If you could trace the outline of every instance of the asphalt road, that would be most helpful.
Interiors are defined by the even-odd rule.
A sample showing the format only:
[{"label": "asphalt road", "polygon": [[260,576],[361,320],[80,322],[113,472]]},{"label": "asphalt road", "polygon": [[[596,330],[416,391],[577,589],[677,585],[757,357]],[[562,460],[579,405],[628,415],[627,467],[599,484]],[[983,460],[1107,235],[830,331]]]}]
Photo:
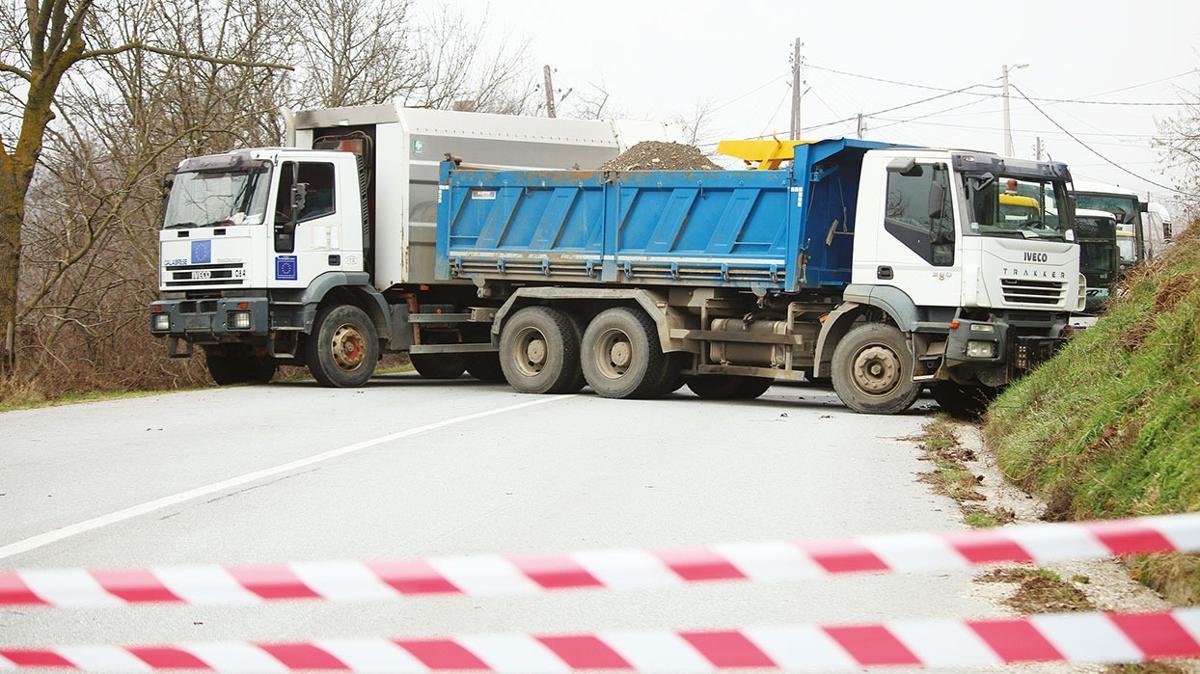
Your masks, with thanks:
[{"label": "asphalt road", "polygon": [[[927,409],[895,417],[855,416],[824,390],[779,385],[755,402],[701,402],[684,391],[657,401],[612,401],[589,394],[540,398],[465,379],[446,384],[400,375],[380,377],[362,390],[330,390],[303,383],[202,391],[0,414],[0,569],[20,568],[389,558],[486,552],[529,553],[616,546],[664,547],[744,540],[819,537],[960,527],[955,506],[913,478],[926,468],[912,443],[901,439],[919,430]],[[642,593],[565,592],[513,599],[419,598],[388,604],[285,603],[259,607],[146,606],[126,609],[0,611],[0,644],[137,643],[221,639],[292,639],[511,631],[572,632],[609,628],[708,627],[799,621],[848,622],[913,617],[962,617],[997,614],[997,608],[971,592],[970,572],[933,575],[856,577],[782,585],[714,584]]]}]

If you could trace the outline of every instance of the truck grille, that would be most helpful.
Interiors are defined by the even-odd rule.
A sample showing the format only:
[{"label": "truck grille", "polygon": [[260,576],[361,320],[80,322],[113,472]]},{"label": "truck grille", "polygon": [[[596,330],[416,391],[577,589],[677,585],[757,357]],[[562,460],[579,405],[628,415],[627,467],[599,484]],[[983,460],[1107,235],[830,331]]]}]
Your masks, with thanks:
[{"label": "truck grille", "polygon": [[1000,279],[1005,303],[1016,304],[1057,305],[1062,304],[1066,285],[1065,282],[1057,281],[1029,280],[1019,279]]},{"label": "truck grille", "polygon": [[173,287],[240,285],[244,283],[245,272],[243,263],[216,263],[212,264],[181,265],[164,268],[165,287]]}]

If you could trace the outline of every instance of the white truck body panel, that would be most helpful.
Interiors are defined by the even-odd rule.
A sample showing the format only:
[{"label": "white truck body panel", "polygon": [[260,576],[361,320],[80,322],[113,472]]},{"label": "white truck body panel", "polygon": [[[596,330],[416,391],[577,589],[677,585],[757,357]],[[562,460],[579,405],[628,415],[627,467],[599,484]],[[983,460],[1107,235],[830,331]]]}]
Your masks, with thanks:
[{"label": "white truck body panel", "polygon": [[632,120],[600,121],[457,112],[404,107],[397,104],[380,105],[301,112],[295,115],[295,140],[297,147],[311,147],[319,135],[336,133],[338,129],[374,125],[375,143],[375,236],[373,285],[380,290],[402,284],[434,283],[434,256],[439,165],[447,153],[464,158],[469,163],[517,169],[594,169],[636,143],[648,140],[680,141],[684,133],[677,125]]}]

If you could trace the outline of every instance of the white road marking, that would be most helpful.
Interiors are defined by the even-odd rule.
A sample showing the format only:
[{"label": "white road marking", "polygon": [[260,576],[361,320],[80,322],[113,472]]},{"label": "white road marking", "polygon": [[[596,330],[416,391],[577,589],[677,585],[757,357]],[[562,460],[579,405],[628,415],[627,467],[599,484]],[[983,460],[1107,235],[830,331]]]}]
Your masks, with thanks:
[{"label": "white road marking", "polygon": [[88,532],[194,499],[207,496],[264,479],[293,471],[404,438],[475,420],[561,400],[570,396],[543,396],[529,401],[439,421],[334,449],[301,459],[252,472],[150,501],[0,546],[0,560],[27,552]]}]

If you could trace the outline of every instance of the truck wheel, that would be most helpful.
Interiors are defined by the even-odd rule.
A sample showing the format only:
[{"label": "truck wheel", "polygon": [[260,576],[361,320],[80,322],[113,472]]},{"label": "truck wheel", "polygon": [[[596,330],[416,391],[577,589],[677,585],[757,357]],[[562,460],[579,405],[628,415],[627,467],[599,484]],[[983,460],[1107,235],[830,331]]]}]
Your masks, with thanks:
[{"label": "truck wheel", "polygon": [[499,357],[504,377],[515,390],[525,393],[564,393],[578,390],[580,351],[578,328],[571,317],[559,309],[542,306],[531,306],[518,310],[504,325],[500,336]]},{"label": "truck wheel", "polygon": [[679,390],[687,381],[681,371],[690,365],[692,354],[687,352],[669,352],[667,356],[667,364],[664,369],[663,378],[656,388],[656,395],[669,395]]},{"label": "truck wheel", "polygon": [[467,354],[466,359],[466,370],[473,377],[484,382],[504,382],[505,378],[500,363],[498,352]]},{"label": "truck wheel", "polygon": [[452,353],[443,353],[439,354],[410,354],[410,360],[414,368],[424,379],[445,380],[457,379],[462,376],[468,365],[466,360],[462,354]]},{"label": "truck wheel", "polygon": [[914,403],[922,387],[913,381],[912,356],[904,336],[895,326],[879,323],[867,323],[851,329],[838,343],[834,351],[831,366],[832,381],[835,391],[843,403],[856,412],[875,414],[894,414],[904,411]]},{"label": "truck wheel", "polygon": [[240,366],[240,360],[234,352],[227,346],[212,346],[205,348],[206,365],[212,379],[217,385],[222,386],[243,383],[247,380]]},{"label": "truck wheel", "polygon": [[726,375],[704,375],[689,377],[685,380],[689,389],[699,397],[704,399],[723,400],[743,400],[757,398],[767,391],[774,382],[774,379],[768,378]]},{"label": "truck wheel", "polygon": [[271,357],[264,355],[256,355],[248,345],[240,344],[205,347],[207,366],[211,377],[219,386],[244,383],[261,384],[269,383],[277,369],[277,362]]},{"label": "truck wheel", "polygon": [[655,324],[643,311],[625,307],[618,307],[605,310],[592,319],[584,333],[581,349],[582,371],[587,382],[598,395],[610,398],[639,398],[655,394],[664,381],[664,371],[667,367],[668,359],[661,349]]},{"label": "truck wheel", "polygon": [[380,351],[378,333],[369,316],[361,309],[352,305],[336,305],[323,310],[317,319],[313,332],[306,341],[305,346],[307,363],[311,374],[321,385],[334,387],[357,387],[365,384],[373,373],[379,359]]},{"label": "truck wheel", "polygon": [[981,385],[963,385],[948,381],[934,382],[930,387],[931,394],[943,410],[954,417],[971,420],[977,419],[984,413],[991,402],[999,394],[999,389]]}]

